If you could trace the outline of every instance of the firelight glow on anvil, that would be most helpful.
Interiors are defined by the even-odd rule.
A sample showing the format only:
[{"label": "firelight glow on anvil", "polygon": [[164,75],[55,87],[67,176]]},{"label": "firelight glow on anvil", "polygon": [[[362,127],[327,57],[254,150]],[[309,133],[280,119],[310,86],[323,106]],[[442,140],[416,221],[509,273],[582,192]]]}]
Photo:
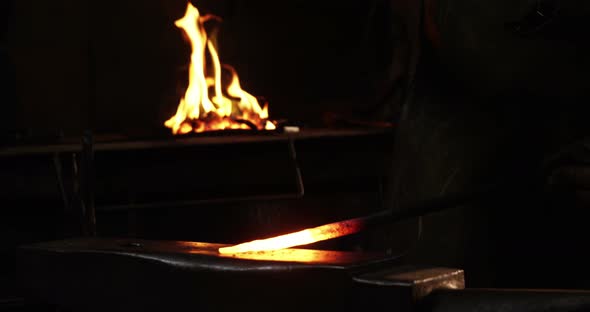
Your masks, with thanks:
[{"label": "firelight glow on anvil", "polygon": [[[220,19],[211,15],[201,16],[198,9],[189,2],[184,16],[175,22],[176,26],[184,31],[190,42],[192,50],[189,71],[189,84],[184,96],[180,101],[176,114],[165,122],[165,126],[172,129],[173,134],[186,134],[192,132],[200,132],[229,129],[250,129],[254,127],[260,130],[273,130],[277,128],[269,119],[268,106],[261,107],[257,98],[242,89],[235,69],[228,65],[220,63],[218,52],[213,39],[206,33],[205,22]],[[223,79],[224,74],[229,75],[230,79]],[[229,80],[225,84],[224,80]]]}]

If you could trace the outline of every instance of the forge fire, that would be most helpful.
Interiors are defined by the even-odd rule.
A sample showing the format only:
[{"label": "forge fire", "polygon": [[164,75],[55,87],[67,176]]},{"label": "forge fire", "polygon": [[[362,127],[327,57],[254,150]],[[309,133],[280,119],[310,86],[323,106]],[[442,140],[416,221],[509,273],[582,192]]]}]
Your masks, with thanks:
[{"label": "forge fire", "polygon": [[221,20],[217,16],[211,15],[202,16],[196,7],[189,3],[184,16],[175,22],[176,26],[184,31],[190,43],[192,49],[189,69],[189,84],[184,96],[180,101],[175,115],[165,122],[165,126],[171,129],[173,134],[182,134],[229,129],[242,129],[275,130],[275,126],[269,119],[268,104],[261,106],[257,98],[249,93],[242,89],[236,70],[232,67],[220,62],[218,50],[215,37],[208,34],[204,24]]}]

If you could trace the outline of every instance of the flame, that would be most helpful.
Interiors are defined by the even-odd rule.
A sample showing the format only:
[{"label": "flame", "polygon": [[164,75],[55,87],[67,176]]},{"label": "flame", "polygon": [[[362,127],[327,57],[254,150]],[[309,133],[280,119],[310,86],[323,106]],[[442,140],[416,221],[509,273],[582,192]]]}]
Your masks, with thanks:
[{"label": "flame", "polygon": [[231,254],[251,252],[268,251],[278,250],[297,246],[304,245],[348,235],[356,233],[362,229],[364,224],[362,221],[353,219],[329,224],[288,234],[266,239],[252,241],[233,246],[219,248],[219,253],[224,254]]},{"label": "flame", "polygon": [[[217,18],[211,15],[201,16],[197,8],[189,2],[184,16],[175,22],[176,26],[184,31],[191,44],[191,52],[189,72],[189,84],[184,96],[180,101],[175,115],[165,122],[165,126],[172,129],[173,134],[186,134],[192,132],[199,132],[228,129],[250,129],[254,127],[258,129],[273,130],[277,128],[269,119],[267,103],[261,108],[257,98],[242,89],[237,73],[231,66],[221,64],[216,46],[205,30],[205,22]],[[232,75],[228,85],[224,88],[222,78],[224,71]]]}]

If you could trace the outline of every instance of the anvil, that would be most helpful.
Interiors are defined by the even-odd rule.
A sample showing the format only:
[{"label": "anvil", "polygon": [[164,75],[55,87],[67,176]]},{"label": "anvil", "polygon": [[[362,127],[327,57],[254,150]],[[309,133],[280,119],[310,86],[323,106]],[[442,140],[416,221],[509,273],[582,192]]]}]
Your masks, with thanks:
[{"label": "anvil", "polygon": [[405,267],[396,264],[396,259],[381,253],[350,252],[297,249],[227,255],[220,255],[217,250],[226,245],[207,243],[171,241],[154,241],[129,239],[80,238],[32,245],[20,248],[20,275],[24,288],[30,296],[76,311],[165,311],[178,310],[189,311],[234,310],[238,309],[266,311],[324,310],[322,311],[377,308],[387,305],[396,307],[401,311],[409,309],[418,296],[426,295],[419,289],[431,291],[440,288],[464,288],[463,271],[453,269]]}]

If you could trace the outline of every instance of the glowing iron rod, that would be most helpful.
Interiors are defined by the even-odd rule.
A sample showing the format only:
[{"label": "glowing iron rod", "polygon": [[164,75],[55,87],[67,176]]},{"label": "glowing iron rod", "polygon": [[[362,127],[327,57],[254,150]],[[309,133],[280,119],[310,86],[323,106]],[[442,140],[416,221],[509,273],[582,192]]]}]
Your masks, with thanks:
[{"label": "glowing iron rod", "polygon": [[265,239],[257,240],[233,246],[220,248],[219,251],[222,254],[230,254],[247,252],[268,251],[283,249],[301,245],[305,245],[352,234],[359,232],[363,227],[363,223],[361,219],[350,220],[329,224],[292,233]]},{"label": "glowing iron rod", "polygon": [[218,253],[225,254],[231,254],[249,252],[269,251],[282,249],[309,244],[357,233],[370,226],[386,223],[391,223],[402,220],[421,216],[456,207],[457,207],[470,201],[485,198],[497,188],[487,186],[482,189],[466,193],[450,194],[419,203],[410,208],[400,212],[394,212],[391,210],[386,210],[364,217],[337,222],[275,237],[248,242],[232,246],[220,248]]}]

